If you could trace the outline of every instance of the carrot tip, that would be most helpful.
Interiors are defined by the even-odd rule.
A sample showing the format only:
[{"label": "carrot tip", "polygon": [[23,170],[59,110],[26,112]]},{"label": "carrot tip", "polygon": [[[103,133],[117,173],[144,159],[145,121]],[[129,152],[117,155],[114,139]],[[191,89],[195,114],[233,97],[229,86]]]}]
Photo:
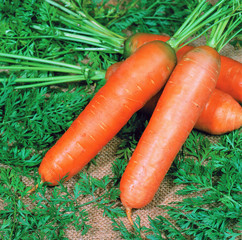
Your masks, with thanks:
[{"label": "carrot tip", "polygon": [[[34,192],[36,192],[34,191],[38,188],[39,184],[37,184],[31,189],[26,193],[30,194]],[[44,182],[42,181],[39,183],[42,184]]]},{"label": "carrot tip", "polygon": [[131,217],[132,208],[126,208],[126,214],[128,218],[128,219],[132,226],[134,225],[133,221]]},{"label": "carrot tip", "polygon": [[29,194],[33,193],[38,187],[38,185],[37,183],[34,187],[27,192]]}]

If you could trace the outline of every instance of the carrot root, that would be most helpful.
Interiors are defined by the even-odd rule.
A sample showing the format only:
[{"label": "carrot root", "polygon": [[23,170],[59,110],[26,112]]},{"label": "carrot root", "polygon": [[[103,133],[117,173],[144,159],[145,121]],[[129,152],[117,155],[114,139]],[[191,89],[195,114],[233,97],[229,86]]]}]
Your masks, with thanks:
[{"label": "carrot root", "polygon": [[134,226],[133,220],[132,220],[131,216],[132,212],[132,208],[126,207],[126,214],[129,221],[132,226]]},{"label": "carrot root", "polygon": [[28,191],[27,193],[30,194],[34,192],[35,192],[39,185],[43,183],[43,181],[41,181],[40,184],[36,184],[33,188]]}]

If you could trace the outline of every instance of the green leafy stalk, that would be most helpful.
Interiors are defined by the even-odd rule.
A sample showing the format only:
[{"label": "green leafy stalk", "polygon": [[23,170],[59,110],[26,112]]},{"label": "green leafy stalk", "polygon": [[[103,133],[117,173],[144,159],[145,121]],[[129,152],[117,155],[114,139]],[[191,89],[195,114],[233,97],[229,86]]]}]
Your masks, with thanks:
[{"label": "green leafy stalk", "polygon": [[[62,39],[64,40],[77,41],[106,49],[108,51],[112,50],[109,48],[113,47],[113,52],[122,53],[123,49],[122,48],[125,38],[119,35],[114,34],[113,32],[104,27],[92,18],[86,13],[80,10],[74,3],[67,0],[60,0],[68,7],[65,7],[51,0],[45,0],[50,4],[56,7],[60,10],[57,15],[59,16],[61,22],[65,24],[80,30],[85,34],[81,35],[70,34],[64,31],[59,29],[61,35],[52,37]],[[213,7],[208,8],[209,3],[204,0],[202,0],[193,11],[186,19],[182,25],[168,42],[175,50],[178,50],[180,45],[186,41],[190,37],[199,32],[204,26],[208,26],[210,23],[216,19],[221,18],[230,13],[226,6],[220,7],[227,0],[221,0],[217,2]],[[212,27],[209,26],[195,37],[191,40],[184,44],[187,44],[196,39],[202,35]],[[34,25],[33,28],[41,30],[41,27]],[[82,25],[78,23],[80,21],[84,21]],[[67,14],[71,15],[73,17],[71,19]]]},{"label": "green leafy stalk", "polygon": [[80,10],[73,2],[65,0],[61,0],[61,2],[70,8],[71,9],[69,9],[58,3],[54,1],[50,0],[45,0],[45,1],[61,10],[61,11],[58,12],[60,21],[64,22],[68,25],[69,24],[74,27],[78,29],[84,30],[86,34],[92,34],[97,40],[97,36],[101,38],[103,42],[107,42],[108,44],[112,43],[111,44],[118,49],[123,42],[124,41],[124,37],[111,31],[110,30],[99,23],[89,15],[85,12]]},{"label": "green leafy stalk", "polygon": [[[25,89],[29,88],[42,87],[60,84],[67,83],[71,83],[83,81],[85,80],[86,82],[87,78],[84,76],[80,75],[78,76],[65,76],[57,77],[41,78],[25,79],[20,79],[13,81],[16,83],[26,83],[33,82],[35,83],[19,86],[14,86],[14,89]],[[98,80],[103,79],[103,73],[101,76],[95,75],[94,77],[90,77],[89,80]],[[4,80],[0,79],[0,83],[2,81]],[[36,83],[39,82],[41,83]]]},{"label": "green leafy stalk", "polygon": [[111,31],[107,28],[102,25],[85,12],[80,10],[80,8],[75,5],[74,2],[72,2],[68,0],[61,0],[61,2],[69,7],[73,10],[76,12],[74,12],[59,4],[54,1],[50,0],[44,0],[50,4],[59,8],[65,12],[69,14],[73,17],[75,17],[80,20],[82,20],[89,26],[101,32],[105,33],[105,35],[109,36],[118,37],[116,38],[121,38],[123,37]]},{"label": "green leafy stalk", "polygon": [[[28,57],[19,55],[9,54],[4,54],[0,53],[0,62],[5,63],[5,66],[0,66],[0,70],[5,70],[5,73],[11,73],[14,71],[40,71],[45,72],[47,71],[53,74],[62,72],[63,73],[69,73],[66,75],[59,76],[33,77],[14,77],[13,79],[15,84],[14,88],[17,89],[21,89],[46,86],[64,83],[86,81],[101,80],[105,78],[105,72],[100,70],[93,70],[87,66],[79,66],[68,64],[62,62],[54,61],[32,57]],[[0,78],[0,83],[4,84],[7,80],[7,76],[3,78]],[[18,86],[16,84],[22,84],[24,83],[28,83],[26,86],[26,84]],[[69,74],[78,74],[76,75],[69,75]],[[6,66],[8,63],[12,64]]]},{"label": "green leafy stalk", "polygon": [[215,22],[217,23],[216,25],[212,27],[211,33],[207,42],[207,45],[214,48],[219,52],[229,41],[242,31],[240,27],[237,31],[236,28],[242,23],[241,8],[240,3],[238,6],[232,5],[234,6],[230,8],[230,12],[226,18],[222,17],[221,18],[216,20]]},{"label": "green leafy stalk", "polygon": [[[106,51],[110,51],[120,53],[122,52],[122,47],[116,43],[118,42],[116,41],[111,41],[111,39],[109,38],[99,39],[95,36],[96,37],[92,37],[84,35],[79,35],[63,31],[64,30],[59,30],[57,29],[59,33],[60,34],[55,34],[44,36],[38,36],[38,38],[43,38],[43,37],[47,38],[51,38],[59,40],[72,41],[81,43],[85,43],[91,45],[101,48]],[[44,31],[44,27],[43,27],[36,25],[32,25],[32,28],[39,31]],[[83,50],[91,50],[87,48],[86,48],[83,48]],[[103,42],[106,42],[106,45],[103,44]],[[96,29],[95,32],[96,34]]]},{"label": "green leafy stalk", "polygon": [[202,32],[198,34],[190,40],[186,42],[185,42],[188,38],[192,36],[205,26],[208,25],[215,20],[219,18],[226,17],[226,15],[230,13],[231,11],[229,10],[227,5],[221,7],[221,5],[227,0],[221,0],[219,1],[213,6],[208,9],[208,3],[204,0],[202,0],[197,6],[191,14],[190,14],[182,25],[171,38],[171,39],[166,42],[171,45],[175,50],[177,50],[182,47],[179,45],[183,44],[183,46],[193,41],[198,38],[211,28],[214,25],[210,25],[210,26],[205,28]]},{"label": "green leafy stalk", "polygon": [[75,69],[82,70],[86,68],[84,67],[78,66],[65,63],[57,61],[53,61],[40,58],[32,57],[23,56],[19,55],[3,53],[0,53],[0,57],[3,57],[11,59],[12,58],[17,59],[24,60],[32,62],[43,63],[52,65],[56,66],[67,67],[71,69]]}]

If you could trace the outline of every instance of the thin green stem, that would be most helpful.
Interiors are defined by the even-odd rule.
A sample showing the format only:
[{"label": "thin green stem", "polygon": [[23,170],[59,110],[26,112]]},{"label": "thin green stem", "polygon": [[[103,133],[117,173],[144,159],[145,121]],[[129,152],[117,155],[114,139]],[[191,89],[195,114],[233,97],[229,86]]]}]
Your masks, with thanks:
[{"label": "thin green stem", "polygon": [[70,69],[61,68],[45,67],[47,68],[39,67],[32,67],[24,66],[18,65],[20,66],[0,66],[0,69],[13,70],[20,71],[25,70],[29,70],[46,71],[61,72],[66,73],[81,74],[83,73],[83,69],[82,71],[78,71]]},{"label": "thin green stem", "polygon": [[96,38],[99,37],[105,39],[106,42],[108,40],[117,46],[120,46],[123,42],[125,39],[125,38],[121,36],[119,37],[107,34],[106,32],[99,28],[95,28],[91,26],[89,26],[86,22],[80,23],[77,20],[69,19],[64,15],[62,14],[61,13],[58,17],[60,21],[65,22],[63,23],[69,24],[79,30],[82,29],[85,33],[86,35],[90,35]]},{"label": "thin green stem", "polygon": [[[49,69],[49,71],[59,71],[63,70],[63,69],[73,73],[73,72],[78,73],[83,72],[83,69],[85,69],[89,67],[85,67],[79,70],[74,69],[70,68],[64,68],[60,66],[61,67],[55,66],[53,66],[49,64],[43,64],[38,62],[23,61],[19,61],[15,59],[7,58],[1,58],[0,56],[0,62],[17,64],[21,64],[21,65],[17,65],[13,66],[11,64],[11,67],[19,67],[19,69],[23,70],[25,69],[21,69],[22,65],[23,65],[28,66],[33,66],[39,68],[37,69],[28,69],[31,70],[37,70],[41,68],[42,69]],[[4,67],[6,69],[5,67],[9,67],[7,66],[0,66],[0,67]]]},{"label": "thin green stem", "polygon": [[[62,6],[62,5],[59,4],[54,1],[50,0],[44,0],[47,2],[51,5],[56,7],[60,9],[68,14],[73,16],[74,17],[79,17],[77,14],[67,8]],[[85,18],[87,16],[83,15],[81,16]]]},{"label": "thin green stem", "polygon": [[[228,8],[226,6],[223,8],[218,9],[220,6],[225,0],[221,0],[205,12],[203,11],[207,8],[208,4],[205,0],[202,0],[195,9],[189,16],[185,21],[183,24],[173,36],[170,40],[166,42],[171,45],[175,50],[177,50],[181,44],[200,29],[208,24],[212,21],[220,16],[220,14],[224,16],[226,15],[226,12],[224,8]],[[205,33],[208,29],[210,28],[206,28]],[[215,14],[213,12],[216,10]]]},{"label": "thin green stem", "polygon": [[[183,45],[183,46],[185,45],[186,45],[197,39],[203,35],[209,30],[219,23],[219,22],[223,20],[219,20],[218,22],[214,23],[205,29],[205,30],[198,34],[190,40],[188,41],[184,44]],[[219,15],[215,16],[209,20],[206,21],[205,19],[204,23],[205,25],[210,22],[211,19],[212,22],[213,18],[215,19],[214,20],[218,18],[216,17],[223,16],[224,14],[224,12],[221,12]],[[199,25],[197,28],[196,26],[193,30],[193,33],[197,32],[200,28]],[[184,40],[185,41],[187,37],[185,36],[181,39],[181,43]],[[179,49],[182,47],[182,46],[180,46],[178,47],[176,48]],[[229,13],[229,11],[226,12]],[[223,17],[226,18],[228,17]]]},{"label": "thin green stem", "polygon": [[206,0],[202,0],[196,7],[192,13],[187,17],[185,21],[181,26],[175,33],[173,36],[173,38],[175,38],[179,36],[184,30],[187,26],[192,20],[193,18],[194,20],[194,16],[198,14],[199,11],[200,13],[202,8],[203,10],[206,6],[207,5]]},{"label": "thin green stem", "polygon": [[[70,39],[77,40],[77,41],[80,40],[81,42],[85,42],[86,43],[91,42],[95,44],[96,43],[100,43],[102,42],[98,39],[97,39],[82,35],[78,35],[61,31],[61,32],[65,37],[69,37]],[[44,30],[44,26],[42,29],[41,27],[36,25],[35,25],[30,26],[36,30],[41,31],[43,31]],[[62,38],[62,36],[50,36],[53,38]]]},{"label": "thin green stem", "polygon": [[96,21],[91,16],[86,13],[85,13],[82,11],[72,2],[64,0],[59,0],[73,10],[76,12],[74,12],[63,6],[59,4],[54,1],[50,0],[44,0],[47,2],[52,5],[57,7],[63,11],[71,15],[79,20],[81,20],[87,24],[88,26],[93,27],[93,28],[105,33],[106,36],[114,36],[118,38],[123,38],[123,37],[111,31]]},{"label": "thin green stem", "polygon": [[[35,80],[35,82],[40,81],[42,82],[30,84],[18,86],[14,86],[14,89],[24,89],[31,88],[42,87],[52,85],[67,83],[83,81],[89,79],[93,81],[97,80],[104,79],[105,75],[104,72],[100,72],[99,74],[95,74],[95,75],[91,77],[87,77],[83,75],[77,76],[58,77],[53,77],[51,81],[51,77],[49,77],[50,81],[46,78],[44,82],[40,80],[42,79],[40,78],[33,78],[28,81],[27,79],[16,79],[15,82],[18,83],[31,82]],[[4,80],[5,79],[0,79],[0,82],[3,82]]]},{"label": "thin green stem", "polygon": [[218,45],[217,47],[217,51],[220,52],[225,45],[229,43],[227,42],[229,42],[234,38],[239,35],[240,32],[242,32],[242,29],[239,30],[232,35],[227,39],[227,41],[224,40],[223,43]]},{"label": "thin green stem", "polygon": [[91,52],[91,51],[95,52],[95,51],[107,53],[118,53],[122,54],[123,53],[123,49],[122,51],[118,49],[113,48],[111,49],[112,48],[98,47],[76,47],[78,48],[73,48],[69,50],[58,52],[55,53],[57,54],[50,54],[49,58],[47,54],[46,59],[54,59],[63,55],[66,54],[73,52],[78,52],[87,51]]},{"label": "thin green stem", "polygon": [[65,63],[61,62],[48,60],[40,58],[32,57],[30,57],[19,55],[14,54],[0,53],[0,57],[13,58],[17,59],[21,59],[29,61],[44,63],[54,65],[70,68],[81,70],[86,69],[86,67],[78,66]]},{"label": "thin green stem", "polygon": [[[94,45],[98,47],[103,47],[103,43],[104,41],[108,44],[110,44],[110,46],[105,46],[107,50],[109,47],[110,49],[114,47],[119,48],[119,52],[121,52],[122,49],[118,43],[117,45],[117,41],[114,40],[114,41],[110,38],[105,39],[101,40],[96,37],[91,37],[83,35],[79,35],[62,31],[61,34],[62,35],[49,35],[48,38],[51,38],[65,40],[79,42]],[[32,25],[32,28],[39,31],[43,31],[44,29],[39,26],[35,25]]]},{"label": "thin green stem", "polygon": [[[122,51],[122,47],[124,40],[124,38],[117,38],[112,36],[108,36],[104,33],[101,31],[96,29],[92,29],[82,24],[80,25],[72,20],[67,19],[61,16],[59,16],[60,21],[64,22],[68,25],[74,26],[76,29],[80,29],[84,30],[82,31],[73,30],[75,31],[83,34],[76,34],[70,33],[71,31],[70,29],[69,32],[65,32],[59,28],[55,28],[57,35],[55,34],[45,36],[45,38],[51,38],[64,40],[80,42],[93,45],[100,47],[104,47],[104,45],[107,49],[108,47],[118,49],[118,53]],[[46,27],[44,27],[36,25],[32,25],[31,27],[38,31],[46,31]],[[37,38],[36,36],[33,38]],[[40,38],[42,37],[41,35]]]},{"label": "thin green stem", "polygon": [[[57,82],[59,83],[63,81],[64,82],[69,81],[67,82],[77,81],[81,81],[86,80],[86,76],[82,75],[76,75],[74,76],[60,76],[46,77],[28,78],[18,78],[13,81],[16,83],[25,83],[42,82],[48,82],[52,81],[53,82]],[[105,77],[105,74],[98,74],[94,76],[96,77],[91,78],[93,79],[91,80],[96,80],[101,79]],[[0,78],[0,82],[3,82],[7,80],[4,78]]]},{"label": "thin green stem", "polygon": [[239,7],[235,8],[234,7],[228,10],[229,11],[230,11],[225,19],[225,17],[220,17],[222,18],[218,20],[215,22],[219,22],[218,26],[214,26],[212,30],[209,38],[207,42],[207,45],[214,48],[219,52],[226,44],[240,32],[241,32],[241,29],[238,30],[234,32],[234,31],[238,25],[239,26],[242,22],[241,15],[241,10],[240,12],[236,12]]}]

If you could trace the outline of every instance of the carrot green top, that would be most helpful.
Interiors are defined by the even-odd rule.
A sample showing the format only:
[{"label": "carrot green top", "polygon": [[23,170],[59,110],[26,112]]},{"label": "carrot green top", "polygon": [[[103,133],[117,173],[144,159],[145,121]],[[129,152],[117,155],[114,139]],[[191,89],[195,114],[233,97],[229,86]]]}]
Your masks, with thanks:
[{"label": "carrot green top", "polygon": [[[191,42],[198,38],[212,28],[211,40],[208,45],[216,48],[221,40],[225,27],[229,21],[230,18],[234,15],[235,7],[235,0],[230,1],[222,0],[218,1],[214,6],[208,8],[208,2],[202,0],[188,17],[182,25],[171,38],[171,39],[166,42],[171,45],[176,51],[181,48],[181,44],[186,45]],[[196,37],[193,37],[190,41],[185,42],[188,38],[194,35],[196,32]],[[239,24],[239,20],[233,24],[233,27],[235,27]],[[223,34],[228,35],[229,31],[228,31]],[[229,29],[233,30],[232,26]],[[205,27],[205,29],[201,28]]]},{"label": "carrot green top", "polygon": [[[59,0],[58,2],[53,0],[46,0],[44,1],[53,6],[57,9],[56,19],[69,28],[52,26],[51,29],[56,31],[54,35],[39,36],[35,36],[36,38],[40,37],[53,38],[63,40],[80,42],[89,44],[93,47],[78,48],[78,50],[99,51],[103,51],[111,53],[123,53],[123,45],[126,38],[110,30],[97,21],[72,1],[68,0]],[[202,35],[211,28],[211,23],[218,19],[225,17],[232,11],[228,7],[233,5],[239,0],[220,0],[213,6],[205,0],[199,0],[198,4],[192,12],[186,19],[185,21],[168,42],[176,51],[181,44],[187,44],[196,39]],[[32,27],[38,31],[45,32],[45,27],[34,24]],[[188,41],[186,40],[191,37],[193,38]],[[192,37],[195,33],[197,37]],[[216,22],[212,25],[218,24]]]},{"label": "carrot green top", "polygon": [[242,13],[241,8],[241,4],[235,0],[233,5],[230,8],[230,12],[226,17],[222,17],[220,18],[215,20],[214,25],[212,28],[211,32],[207,41],[207,45],[214,48],[219,52],[227,43],[242,31],[241,27],[237,29],[237,28],[241,23],[242,25],[242,19],[241,15]]}]

